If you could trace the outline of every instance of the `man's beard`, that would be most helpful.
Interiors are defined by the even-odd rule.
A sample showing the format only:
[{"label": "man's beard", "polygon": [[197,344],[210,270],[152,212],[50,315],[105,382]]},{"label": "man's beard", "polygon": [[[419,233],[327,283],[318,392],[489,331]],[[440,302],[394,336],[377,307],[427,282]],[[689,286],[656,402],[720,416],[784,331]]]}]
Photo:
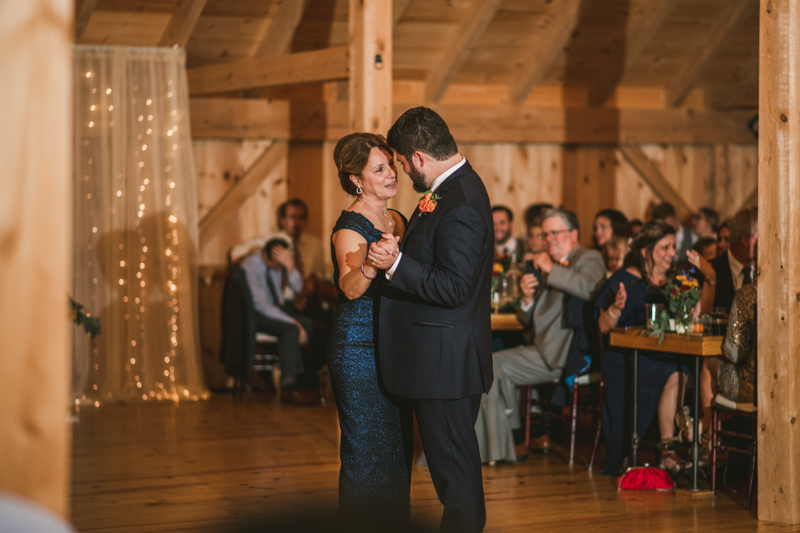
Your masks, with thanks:
[{"label": "man's beard", "polygon": [[409,176],[412,181],[412,186],[415,191],[422,193],[426,192],[429,188],[425,182],[425,177],[412,164],[410,170]]}]

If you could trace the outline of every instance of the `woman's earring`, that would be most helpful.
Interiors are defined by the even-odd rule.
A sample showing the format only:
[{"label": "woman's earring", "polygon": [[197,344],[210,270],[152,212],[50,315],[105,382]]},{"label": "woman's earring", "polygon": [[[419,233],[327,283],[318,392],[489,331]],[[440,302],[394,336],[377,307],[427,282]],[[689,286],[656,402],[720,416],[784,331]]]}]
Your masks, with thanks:
[{"label": "woman's earring", "polygon": [[361,195],[363,191],[363,189],[359,186],[357,186],[356,190],[356,194],[359,195]]}]

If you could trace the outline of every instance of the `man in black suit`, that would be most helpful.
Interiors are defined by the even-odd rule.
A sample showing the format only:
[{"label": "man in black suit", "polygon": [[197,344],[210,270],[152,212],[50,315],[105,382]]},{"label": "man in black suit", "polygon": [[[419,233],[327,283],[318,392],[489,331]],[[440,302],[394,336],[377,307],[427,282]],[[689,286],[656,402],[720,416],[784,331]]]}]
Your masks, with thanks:
[{"label": "man in black suit", "polygon": [[720,307],[728,311],[732,303],[735,291],[743,286],[755,281],[755,272],[753,272],[754,256],[754,246],[758,237],[757,216],[757,208],[745,208],[736,213],[728,223],[730,234],[730,243],[727,251],[710,262],[716,273],[716,279],[706,277],[701,297],[701,305],[703,314],[710,312],[712,307]]},{"label": "man in black suit", "polygon": [[386,239],[370,246],[370,258],[378,267],[387,269],[387,279],[380,303],[378,367],[383,384],[389,392],[408,400],[415,410],[421,438],[434,485],[444,510],[440,526],[442,532],[481,532],[486,519],[479,449],[474,429],[482,393],[487,392],[492,382],[490,282],[494,250],[493,224],[489,197],[479,176],[460,154],[445,122],[432,110],[419,107],[405,112],[388,132],[387,140],[417,191],[425,194],[410,220],[399,248],[394,240]]}]

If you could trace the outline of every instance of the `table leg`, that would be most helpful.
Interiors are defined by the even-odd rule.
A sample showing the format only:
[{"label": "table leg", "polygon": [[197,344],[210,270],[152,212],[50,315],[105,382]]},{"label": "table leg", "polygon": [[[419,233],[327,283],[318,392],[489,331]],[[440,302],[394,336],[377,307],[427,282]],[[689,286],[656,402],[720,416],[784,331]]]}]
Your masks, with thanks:
[{"label": "table leg", "polygon": [[699,432],[700,410],[699,402],[700,394],[700,383],[701,357],[695,357],[694,388],[694,411],[693,434],[692,452],[693,460],[692,471],[693,483],[692,490],[695,491],[699,490],[698,485],[698,473],[699,447],[700,437]]},{"label": "table leg", "polygon": [[633,391],[632,414],[633,415],[631,441],[632,451],[632,466],[637,466],[638,456],[638,444],[639,440],[637,431],[638,419],[638,359],[639,355],[637,349],[634,349],[633,358]]}]

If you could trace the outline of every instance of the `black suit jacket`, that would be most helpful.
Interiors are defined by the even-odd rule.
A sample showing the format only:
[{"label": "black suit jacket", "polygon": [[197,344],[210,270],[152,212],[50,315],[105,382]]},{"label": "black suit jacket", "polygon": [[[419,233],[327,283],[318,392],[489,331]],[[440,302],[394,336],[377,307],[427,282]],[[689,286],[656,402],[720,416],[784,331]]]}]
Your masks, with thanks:
[{"label": "black suit jacket", "polygon": [[222,312],[222,340],[220,350],[220,362],[225,365],[226,375],[234,377],[248,378],[253,374],[254,354],[255,350],[256,318],[252,294],[248,284],[244,270],[234,263],[230,268],[226,281],[223,295]]},{"label": "black suit jacket", "polygon": [[727,252],[710,261],[716,273],[716,283],[714,303],[713,307],[724,307],[727,311],[730,309],[734,296],[735,291],[728,254]]},{"label": "black suit jacket", "polygon": [[458,399],[488,391],[492,383],[490,283],[494,251],[493,227],[489,197],[479,176],[467,162],[437,188],[436,192],[441,198],[433,212],[412,216],[401,243],[402,258],[390,282],[385,284],[379,306],[378,361],[382,381],[388,392],[414,399]]}]

